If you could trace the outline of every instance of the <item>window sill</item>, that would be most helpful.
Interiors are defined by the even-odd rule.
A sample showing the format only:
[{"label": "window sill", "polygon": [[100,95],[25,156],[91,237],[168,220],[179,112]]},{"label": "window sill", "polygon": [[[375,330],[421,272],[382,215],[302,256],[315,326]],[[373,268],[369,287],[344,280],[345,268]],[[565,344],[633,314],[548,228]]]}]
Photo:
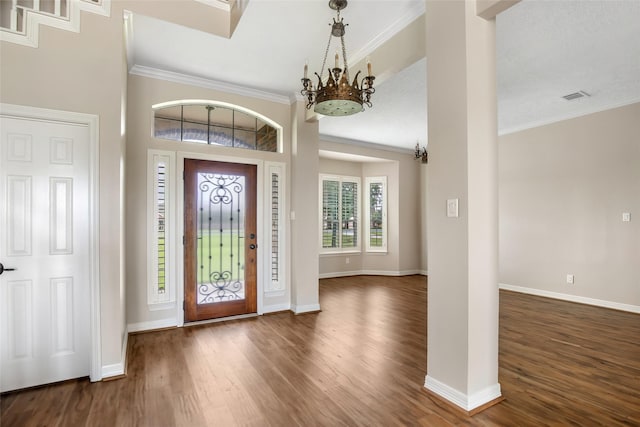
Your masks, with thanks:
[{"label": "window sill", "polygon": [[365,252],[366,254],[377,255],[387,255],[388,253],[389,252],[385,249],[383,250],[368,250]]}]

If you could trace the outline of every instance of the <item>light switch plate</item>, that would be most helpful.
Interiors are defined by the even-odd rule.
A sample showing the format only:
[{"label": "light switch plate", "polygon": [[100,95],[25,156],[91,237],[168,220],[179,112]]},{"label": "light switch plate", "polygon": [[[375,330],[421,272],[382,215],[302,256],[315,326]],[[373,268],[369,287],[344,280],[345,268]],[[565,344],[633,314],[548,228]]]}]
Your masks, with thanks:
[{"label": "light switch plate", "polygon": [[629,212],[625,212],[623,213],[622,214],[622,221],[625,222],[630,222],[630,214]]},{"label": "light switch plate", "polygon": [[457,218],[458,216],[458,200],[457,198],[455,199],[447,199],[447,217],[453,217]]}]

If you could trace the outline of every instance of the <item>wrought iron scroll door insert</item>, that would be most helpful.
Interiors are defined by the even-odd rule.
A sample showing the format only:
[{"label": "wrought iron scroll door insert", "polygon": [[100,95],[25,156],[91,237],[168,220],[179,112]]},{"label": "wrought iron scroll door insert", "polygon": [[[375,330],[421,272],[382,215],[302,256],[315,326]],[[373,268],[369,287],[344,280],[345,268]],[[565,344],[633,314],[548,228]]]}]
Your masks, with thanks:
[{"label": "wrought iron scroll door insert", "polygon": [[256,165],[251,165],[185,159],[185,321],[195,321],[256,312],[256,271],[257,240],[256,232]]}]

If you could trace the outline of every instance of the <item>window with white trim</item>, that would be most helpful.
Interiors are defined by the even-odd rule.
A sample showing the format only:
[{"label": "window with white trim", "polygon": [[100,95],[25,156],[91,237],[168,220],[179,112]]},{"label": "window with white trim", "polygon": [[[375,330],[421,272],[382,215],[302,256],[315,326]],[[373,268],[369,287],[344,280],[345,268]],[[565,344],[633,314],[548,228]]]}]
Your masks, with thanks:
[{"label": "window with white trim", "polygon": [[381,177],[365,177],[365,184],[365,246],[367,252],[387,252],[387,178],[383,176]]},{"label": "window with white trim", "polygon": [[175,299],[175,289],[173,277],[175,256],[174,227],[174,207],[172,203],[173,191],[175,184],[175,175],[174,171],[175,153],[155,150],[148,150],[148,188],[147,221],[148,226],[147,239],[149,261],[148,266],[148,305],[154,309],[160,309],[169,308],[162,305],[174,303]]},{"label": "window with white trim", "polygon": [[320,196],[321,216],[320,220],[321,230],[321,253],[361,251],[360,236],[360,208],[361,204],[360,187],[361,179],[357,177],[326,175],[320,174]]},{"label": "window with white trim", "polygon": [[265,292],[275,292],[284,291],[286,281],[284,268],[285,264],[284,247],[285,249],[285,223],[284,206],[285,184],[285,165],[282,163],[267,163],[265,168],[266,172],[265,182],[266,186],[265,190],[268,196],[267,205],[267,210],[269,218],[270,233],[266,236],[267,240],[270,261],[267,269]]}]

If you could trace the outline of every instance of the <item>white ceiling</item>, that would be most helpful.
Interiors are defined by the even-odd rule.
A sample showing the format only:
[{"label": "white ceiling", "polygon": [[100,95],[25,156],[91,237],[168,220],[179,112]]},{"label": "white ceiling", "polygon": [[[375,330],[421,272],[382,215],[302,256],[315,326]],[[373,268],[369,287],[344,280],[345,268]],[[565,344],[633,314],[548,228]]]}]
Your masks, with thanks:
[{"label": "white ceiling", "polygon": [[[497,72],[499,131],[504,133],[640,101],[640,0],[595,0],[591,1],[559,0],[552,1],[524,0],[500,15],[497,20]],[[299,92],[304,61],[308,59],[310,72],[319,71],[324,53],[334,12],[327,7],[328,0],[250,0],[231,40],[138,15],[133,18],[133,36],[128,50],[133,64],[262,91],[291,98]],[[426,60],[423,59],[377,85],[372,108],[351,117],[327,117],[320,120],[320,133],[335,137],[412,149],[416,142],[425,143],[427,123],[426,100]],[[423,13],[425,2],[413,0],[351,0],[342,15],[348,25],[345,39],[349,62],[353,64],[363,58],[383,42]],[[566,102],[561,96],[582,90],[593,96]]]}]

